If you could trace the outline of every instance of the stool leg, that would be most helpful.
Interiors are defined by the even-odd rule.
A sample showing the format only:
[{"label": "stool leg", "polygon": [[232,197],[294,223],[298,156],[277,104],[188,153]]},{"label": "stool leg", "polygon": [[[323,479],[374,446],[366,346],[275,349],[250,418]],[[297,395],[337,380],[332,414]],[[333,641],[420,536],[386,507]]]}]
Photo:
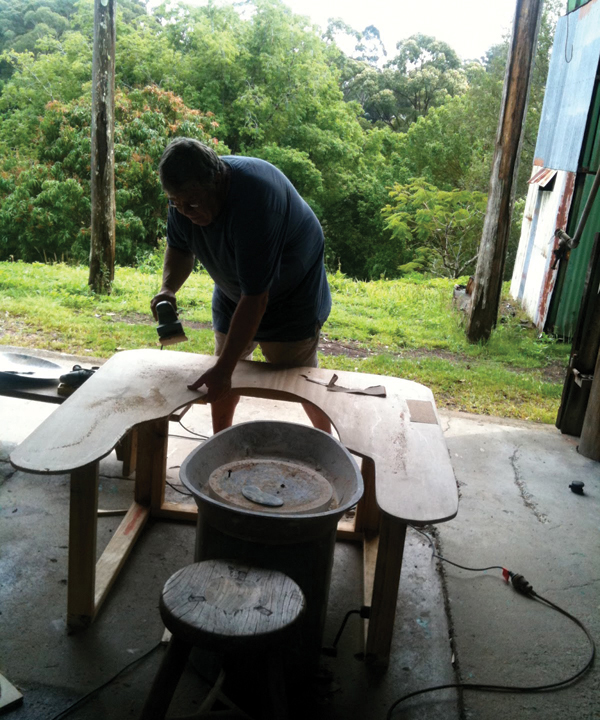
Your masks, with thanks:
[{"label": "stool leg", "polygon": [[165,655],[153,683],[149,694],[140,716],[140,720],[164,720],[178,683],[187,663],[192,646],[173,636],[170,641]]},{"label": "stool leg", "polygon": [[267,673],[270,705],[268,718],[271,720],[289,720],[289,708],[287,700],[285,684],[285,674],[283,670],[283,658],[281,653],[277,650],[272,650],[268,655],[266,660],[267,664]]}]

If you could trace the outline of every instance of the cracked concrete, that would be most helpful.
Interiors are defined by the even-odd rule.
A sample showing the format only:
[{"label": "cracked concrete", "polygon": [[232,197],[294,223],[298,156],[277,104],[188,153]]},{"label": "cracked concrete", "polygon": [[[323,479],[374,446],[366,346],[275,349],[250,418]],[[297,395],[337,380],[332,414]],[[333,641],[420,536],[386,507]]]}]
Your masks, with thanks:
[{"label": "cracked concrete", "polygon": [[[597,639],[600,635],[599,593],[595,578],[600,576],[600,465],[577,454],[576,439],[561,435],[554,427],[455,414],[446,437],[462,498],[457,518],[438,527],[437,536],[441,555],[471,568],[498,564],[525,576],[536,592],[570,612],[582,621]],[[586,638],[575,625],[551,609],[518,594],[502,580],[500,571],[473,573],[447,565],[444,570],[460,678],[466,682],[524,685],[546,684],[567,678],[584,664],[590,654]],[[532,695],[485,695],[466,692],[464,696],[463,720],[598,720],[600,716],[600,682],[598,670],[593,670],[582,681],[560,692]],[[575,478],[585,481],[585,496],[574,495],[568,487]]]},{"label": "cracked concrete", "polygon": [[548,520],[544,513],[539,512],[537,504],[534,499],[533,494],[528,491],[527,486],[521,475],[517,462],[520,446],[517,446],[509,459],[514,472],[514,481],[518,488],[522,499],[526,507],[530,509],[538,521],[545,524]]}]

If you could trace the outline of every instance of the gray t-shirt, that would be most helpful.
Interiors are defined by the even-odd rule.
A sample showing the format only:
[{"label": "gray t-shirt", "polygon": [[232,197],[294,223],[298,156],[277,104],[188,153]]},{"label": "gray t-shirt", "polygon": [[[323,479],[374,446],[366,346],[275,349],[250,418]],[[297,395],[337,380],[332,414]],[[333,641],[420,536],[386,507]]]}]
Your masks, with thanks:
[{"label": "gray t-shirt", "polygon": [[257,295],[269,290],[268,305],[255,337],[257,341],[296,341],[314,337],[316,328],[324,323],[331,309],[331,298],[324,265],[324,239],[321,227],[314,213],[281,171],[263,160],[236,156],[222,157],[231,170],[230,186],[222,211],[212,223],[205,227],[196,226],[172,206],[169,211],[167,230],[167,245],[195,254],[215,282],[212,302],[213,324],[216,330],[227,334],[231,319],[241,295]]}]

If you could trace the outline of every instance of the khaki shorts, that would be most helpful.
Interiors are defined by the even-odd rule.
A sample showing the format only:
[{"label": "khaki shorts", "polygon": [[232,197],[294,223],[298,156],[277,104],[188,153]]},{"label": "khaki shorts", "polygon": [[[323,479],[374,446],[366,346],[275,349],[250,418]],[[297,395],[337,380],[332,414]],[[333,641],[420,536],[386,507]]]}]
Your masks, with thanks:
[{"label": "khaki shorts", "polygon": [[[318,358],[317,354],[320,332],[317,328],[315,337],[299,341],[287,342],[269,342],[263,341],[251,342],[244,350],[240,359],[247,360],[252,360],[252,354],[258,345],[268,363],[285,367],[318,367]],[[225,344],[226,334],[215,330],[215,355],[219,357]]]}]

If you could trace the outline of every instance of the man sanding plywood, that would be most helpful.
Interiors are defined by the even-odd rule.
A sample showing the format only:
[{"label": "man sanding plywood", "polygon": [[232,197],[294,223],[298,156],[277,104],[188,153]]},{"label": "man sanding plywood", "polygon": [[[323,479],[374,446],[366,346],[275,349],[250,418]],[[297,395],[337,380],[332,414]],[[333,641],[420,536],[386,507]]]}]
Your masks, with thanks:
[{"label": "man sanding plywood", "polygon": [[[176,305],[176,294],[191,273],[196,257],[215,281],[212,306],[217,362],[188,387],[194,390],[206,387],[206,401],[211,404],[214,433],[231,426],[239,396],[230,392],[232,374],[240,358],[249,359],[258,344],[268,362],[285,367],[317,367],[317,350],[320,330],[331,310],[331,298],[324,265],[324,236],[318,219],[284,174],[272,165],[260,159],[234,156],[219,157],[213,149],[192,138],[176,138],[164,151],[159,167],[160,179],[170,204],[167,226],[167,241],[161,290],[150,302],[155,317],[158,303],[166,300]],[[304,407],[314,427],[331,432],[329,420],[318,408],[306,403]]]}]

